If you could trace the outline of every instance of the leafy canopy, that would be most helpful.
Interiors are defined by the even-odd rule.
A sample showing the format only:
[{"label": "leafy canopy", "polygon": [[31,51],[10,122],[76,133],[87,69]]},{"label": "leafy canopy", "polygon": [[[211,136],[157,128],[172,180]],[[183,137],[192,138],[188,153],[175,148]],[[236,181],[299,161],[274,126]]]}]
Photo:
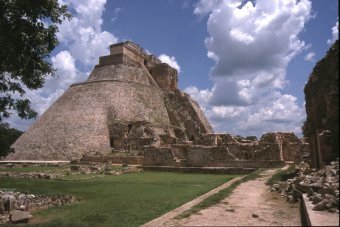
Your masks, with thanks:
[{"label": "leafy canopy", "polygon": [[[69,14],[65,5],[60,6],[57,0],[0,0],[0,122],[11,115],[11,110],[15,110],[21,118],[28,119],[36,117],[37,113],[31,108],[29,99],[23,98],[25,85],[29,89],[34,90],[42,87],[46,77],[55,75],[55,71],[49,61],[49,56],[52,51],[59,43],[56,36],[58,29],[57,25],[66,19],[70,19],[71,15]],[[16,93],[20,94],[15,97],[12,96]]]},{"label": "leafy canopy", "polygon": [[11,152],[11,148],[10,147],[19,137],[22,133],[22,132],[16,129],[10,127],[8,123],[0,123],[0,160],[1,158],[1,157],[5,157],[7,154]]}]

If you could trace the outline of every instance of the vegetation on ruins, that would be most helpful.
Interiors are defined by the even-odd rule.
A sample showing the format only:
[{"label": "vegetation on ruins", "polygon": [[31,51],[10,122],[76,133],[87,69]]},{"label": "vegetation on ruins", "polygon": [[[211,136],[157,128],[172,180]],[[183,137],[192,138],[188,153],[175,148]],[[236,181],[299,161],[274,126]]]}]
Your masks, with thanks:
[{"label": "vegetation on ruins", "polygon": [[10,148],[11,144],[15,142],[18,137],[22,134],[22,132],[16,129],[10,127],[8,123],[0,123],[0,158],[3,157],[5,157],[11,150]]},{"label": "vegetation on ruins", "polygon": [[282,170],[283,169],[279,169],[274,173],[276,174],[273,174],[271,178],[270,178],[266,181],[266,185],[272,186],[274,184],[284,180],[288,180],[287,179],[286,175],[287,176],[291,175],[295,173],[295,166],[296,165],[292,164],[286,169]]},{"label": "vegetation on ruins", "polygon": [[[60,6],[57,0],[43,0],[39,1],[19,0],[0,0],[0,28],[1,32],[0,39],[0,47],[1,51],[0,60],[0,90],[1,94],[0,101],[0,121],[4,118],[9,117],[12,109],[17,112],[19,117],[27,119],[34,118],[37,114],[31,107],[29,99],[22,97],[25,93],[25,86],[29,89],[34,90],[42,87],[47,76],[54,75],[55,71],[49,61],[49,56],[53,49],[59,44],[56,35],[58,31],[57,25],[67,18],[70,19],[71,15],[68,13],[66,5]],[[18,99],[16,94],[21,95]]]},{"label": "vegetation on ruins", "polygon": [[52,180],[36,179],[0,178],[0,184],[2,188],[10,188],[19,191],[27,191],[36,195],[54,195],[67,194],[75,196],[77,203],[35,212],[34,211],[33,216],[38,218],[31,222],[35,224],[38,219],[45,226],[138,226],[151,220],[199,196],[232,179],[235,175],[200,174],[153,172],[141,172],[114,176],[106,176],[94,178],[86,180]]}]

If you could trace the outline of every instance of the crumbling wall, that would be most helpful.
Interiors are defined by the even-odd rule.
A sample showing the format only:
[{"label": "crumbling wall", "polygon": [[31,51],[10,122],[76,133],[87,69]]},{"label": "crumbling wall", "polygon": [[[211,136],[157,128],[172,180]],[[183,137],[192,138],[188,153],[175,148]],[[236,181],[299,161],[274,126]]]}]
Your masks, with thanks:
[{"label": "crumbling wall", "polygon": [[214,146],[223,146],[231,143],[235,143],[237,142],[235,138],[231,135],[230,134],[214,133],[203,133],[194,141],[193,141],[195,145]]},{"label": "crumbling wall", "polygon": [[147,166],[175,166],[175,162],[173,154],[170,147],[157,147],[159,148],[151,147],[146,147],[144,153],[144,165]]},{"label": "crumbling wall", "polygon": [[291,132],[275,132],[273,133],[267,133],[262,136],[260,140],[260,143],[277,143],[279,147],[280,151],[280,160],[289,161],[293,161],[298,164],[301,159],[303,142],[293,133]]},{"label": "crumbling wall", "polygon": [[152,75],[159,87],[165,91],[174,91],[177,89],[178,79],[177,70],[173,68],[171,68],[168,64],[164,63],[162,63],[156,65],[150,69],[150,74]]},{"label": "crumbling wall", "polygon": [[[185,167],[227,167],[250,168],[269,168],[280,167],[284,165],[284,162],[279,160],[269,160],[258,159],[240,160],[236,159],[233,155],[226,150],[226,147],[213,147],[209,146],[189,145],[175,145],[170,147],[146,147],[144,153],[144,166],[162,166]],[[271,149],[275,147],[270,147]]]},{"label": "crumbling wall", "polygon": [[198,104],[193,101],[188,95],[178,90],[173,91],[175,92],[167,92],[165,98],[165,104],[167,108],[170,118],[171,124],[184,129],[185,136],[188,140],[193,141],[199,138],[202,133],[212,133],[212,129],[202,110],[200,110]]},{"label": "crumbling wall", "polygon": [[339,41],[337,40],[328,51],[325,57],[318,62],[314,68],[304,89],[305,94],[307,119],[303,127],[304,136],[309,138],[311,153],[311,163],[312,167],[321,168],[324,164],[336,159],[339,155],[339,75]]}]

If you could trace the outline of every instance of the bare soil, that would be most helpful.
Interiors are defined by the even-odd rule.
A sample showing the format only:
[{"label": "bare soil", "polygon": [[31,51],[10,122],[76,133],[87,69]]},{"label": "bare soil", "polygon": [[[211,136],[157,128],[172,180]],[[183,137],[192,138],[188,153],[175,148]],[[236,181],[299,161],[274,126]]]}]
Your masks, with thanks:
[{"label": "bare soil", "polygon": [[290,204],[285,201],[285,197],[281,197],[280,193],[275,191],[271,192],[269,186],[265,185],[265,183],[276,170],[271,169],[266,171],[257,179],[243,183],[236,188],[230,196],[226,198],[218,204],[206,209],[202,210],[198,213],[194,214],[187,218],[180,220],[173,219],[165,221],[164,225],[167,226],[301,226],[301,221],[300,217],[299,204]]}]

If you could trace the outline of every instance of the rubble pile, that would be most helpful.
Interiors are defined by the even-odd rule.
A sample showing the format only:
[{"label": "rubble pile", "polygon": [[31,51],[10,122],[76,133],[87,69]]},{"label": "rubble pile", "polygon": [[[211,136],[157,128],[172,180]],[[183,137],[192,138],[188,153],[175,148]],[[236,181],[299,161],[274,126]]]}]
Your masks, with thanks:
[{"label": "rubble pile", "polygon": [[339,161],[333,161],[323,169],[319,170],[309,168],[309,165],[303,162],[297,167],[295,177],[279,183],[272,186],[272,191],[280,191],[282,196],[287,196],[287,199],[290,203],[297,202],[301,199],[302,194],[306,193],[307,196],[313,205],[314,205],[313,210],[318,211],[326,211],[334,213],[339,213]]},{"label": "rubble pile", "polygon": [[86,174],[84,175],[93,174],[97,174],[114,175],[118,175],[126,173],[130,173],[142,171],[142,169],[138,169],[138,168],[134,166],[122,165],[122,168],[112,169],[112,166],[109,164],[104,165],[102,164],[95,164],[91,165],[72,165],[70,166],[71,174]]},{"label": "rubble pile", "polygon": [[[67,168],[57,169],[39,172],[38,171],[30,172],[1,171],[0,172],[0,178],[4,178],[9,177],[13,178],[36,179],[53,179],[62,180],[67,175],[72,175],[83,174],[87,175],[92,174],[115,175],[117,175],[142,171],[143,170],[138,168],[134,166],[124,165],[120,168],[113,169],[111,164],[101,164],[97,163],[95,164],[74,164]],[[12,168],[20,168],[23,166],[17,165],[9,167]],[[3,167],[0,168],[4,169]]]},{"label": "rubble pile", "polygon": [[44,195],[34,195],[27,192],[23,193],[3,190],[0,189],[0,224],[9,223],[27,223],[32,216],[30,212],[37,210],[46,209],[50,207],[56,206],[60,206],[76,202],[76,198],[71,195],[54,195],[50,196]]},{"label": "rubble pile", "polygon": [[50,173],[34,172],[0,172],[0,178],[3,177],[19,178],[32,179],[58,179],[63,177],[63,175],[61,174]]}]

